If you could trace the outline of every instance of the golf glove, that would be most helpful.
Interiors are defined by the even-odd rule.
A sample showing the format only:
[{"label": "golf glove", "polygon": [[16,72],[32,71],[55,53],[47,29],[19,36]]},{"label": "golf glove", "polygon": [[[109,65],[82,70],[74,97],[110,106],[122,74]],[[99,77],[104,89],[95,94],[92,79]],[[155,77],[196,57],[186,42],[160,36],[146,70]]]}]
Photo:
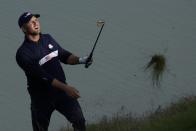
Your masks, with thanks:
[{"label": "golf glove", "polygon": [[[87,62],[89,56],[83,56],[85,57],[80,57],[79,59],[79,63],[82,64],[86,64],[86,62]],[[93,64],[92,63],[92,58],[87,64],[89,65]]]}]

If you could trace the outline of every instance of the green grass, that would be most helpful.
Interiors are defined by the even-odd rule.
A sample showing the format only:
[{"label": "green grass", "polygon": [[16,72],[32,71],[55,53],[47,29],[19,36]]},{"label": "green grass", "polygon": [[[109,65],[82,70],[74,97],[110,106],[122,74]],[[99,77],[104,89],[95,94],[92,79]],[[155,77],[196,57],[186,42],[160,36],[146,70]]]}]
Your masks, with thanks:
[{"label": "green grass", "polygon": [[[91,124],[87,125],[87,131],[196,131],[196,97],[187,97],[189,98],[185,98],[174,104],[172,104],[168,107],[164,109],[160,109],[155,112],[149,114],[139,118],[135,118],[130,115],[120,116],[117,115],[110,119],[109,119],[105,117],[99,122],[95,124]],[[70,129],[63,129],[60,131],[73,131]]]},{"label": "green grass", "polygon": [[147,117],[146,118],[141,127],[140,131],[196,131],[196,98],[194,97],[188,97],[190,98],[186,98],[175,104],[173,104],[169,107],[158,112],[159,113],[154,113]]},{"label": "green grass", "polygon": [[161,83],[160,84],[162,76],[165,71],[167,66],[166,63],[166,59],[164,55],[160,54],[154,54],[151,59],[146,66],[145,70],[150,69],[152,76],[152,81],[154,86],[160,87]]}]

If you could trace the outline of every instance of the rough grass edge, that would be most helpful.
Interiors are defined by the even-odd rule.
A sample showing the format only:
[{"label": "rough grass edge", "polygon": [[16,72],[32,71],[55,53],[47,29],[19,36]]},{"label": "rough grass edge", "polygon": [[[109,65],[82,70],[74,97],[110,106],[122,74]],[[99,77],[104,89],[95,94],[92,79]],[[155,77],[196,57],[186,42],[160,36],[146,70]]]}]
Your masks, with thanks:
[{"label": "rough grass edge", "polygon": [[[163,131],[167,130],[168,131],[172,131],[176,130],[181,131],[191,131],[195,129],[196,130],[196,119],[196,96],[190,96],[188,97],[184,97],[177,102],[173,103],[172,103],[168,106],[164,108],[159,107],[156,111],[153,112],[149,112],[140,117],[133,117],[130,112],[130,114],[127,114],[123,116],[117,114],[115,115],[111,118],[103,117],[99,122],[92,124],[87,124],[87,131],[157,131],[155,130]],[[74,131],[69,127],[67,128],[63,128],[59,131]],[[185,117],[192,117],[191,119],[187,118]]]}]

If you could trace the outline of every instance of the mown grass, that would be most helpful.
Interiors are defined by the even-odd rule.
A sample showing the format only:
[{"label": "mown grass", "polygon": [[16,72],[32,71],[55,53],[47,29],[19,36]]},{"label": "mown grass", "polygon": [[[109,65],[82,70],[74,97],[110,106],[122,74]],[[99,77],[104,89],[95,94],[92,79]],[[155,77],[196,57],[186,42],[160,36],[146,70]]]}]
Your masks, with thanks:
[{"label": "mown grass", "polygon": [[[173,103],[168,107],[164,109],[159,108],[158,110],[152,113],[146,114],[145,116],[138,118],[130,116],[132,115],[127,115],[121,116],[117,115],[110,119],[109,119],[105,117],[99,122],[95,124],[88,124],[87,127],[87,131],[196,131],[196,97],[187,97],[189,98],[184,98],[178,102],[177,103]],[[74,130],[68,129],[61,129],[61,131],[72,131]]]}]

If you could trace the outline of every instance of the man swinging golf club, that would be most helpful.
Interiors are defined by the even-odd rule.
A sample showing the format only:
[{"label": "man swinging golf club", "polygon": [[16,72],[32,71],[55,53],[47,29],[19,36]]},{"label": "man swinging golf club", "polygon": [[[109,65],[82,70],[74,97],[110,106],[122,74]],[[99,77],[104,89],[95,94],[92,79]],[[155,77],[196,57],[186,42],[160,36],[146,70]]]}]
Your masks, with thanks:
[{"label": "man swinging golf club", "polygon": [[88,57],[78,57],[66,50],[61,47],[54,39],[51,35],[47,34],[42,34],[40,30],[40,24],[38,18],[41,16],[38,14],[33,14],[29,12],[25,12],[20,16],[18,20],[18,24],[25,36],[24,41],[17,51],[16,56],[16,60],[18,64],[24,71],[27,78],[28,91],[30,95],[31,101],[31,111],[32,119],[33,131],[47,131],[49,124],[51,115],[54,110],[56,110],[66,117],[72,124],[74,131],[85,131],[85,120],[80,106],[77,100],[80,96],[79,91],[72,86],[66,83],[66,80],[64,72],[60,63],[61,62],[65,64],[75,65],[78,64],[84,64],[91,65],[93,59],[87,61]]}]

